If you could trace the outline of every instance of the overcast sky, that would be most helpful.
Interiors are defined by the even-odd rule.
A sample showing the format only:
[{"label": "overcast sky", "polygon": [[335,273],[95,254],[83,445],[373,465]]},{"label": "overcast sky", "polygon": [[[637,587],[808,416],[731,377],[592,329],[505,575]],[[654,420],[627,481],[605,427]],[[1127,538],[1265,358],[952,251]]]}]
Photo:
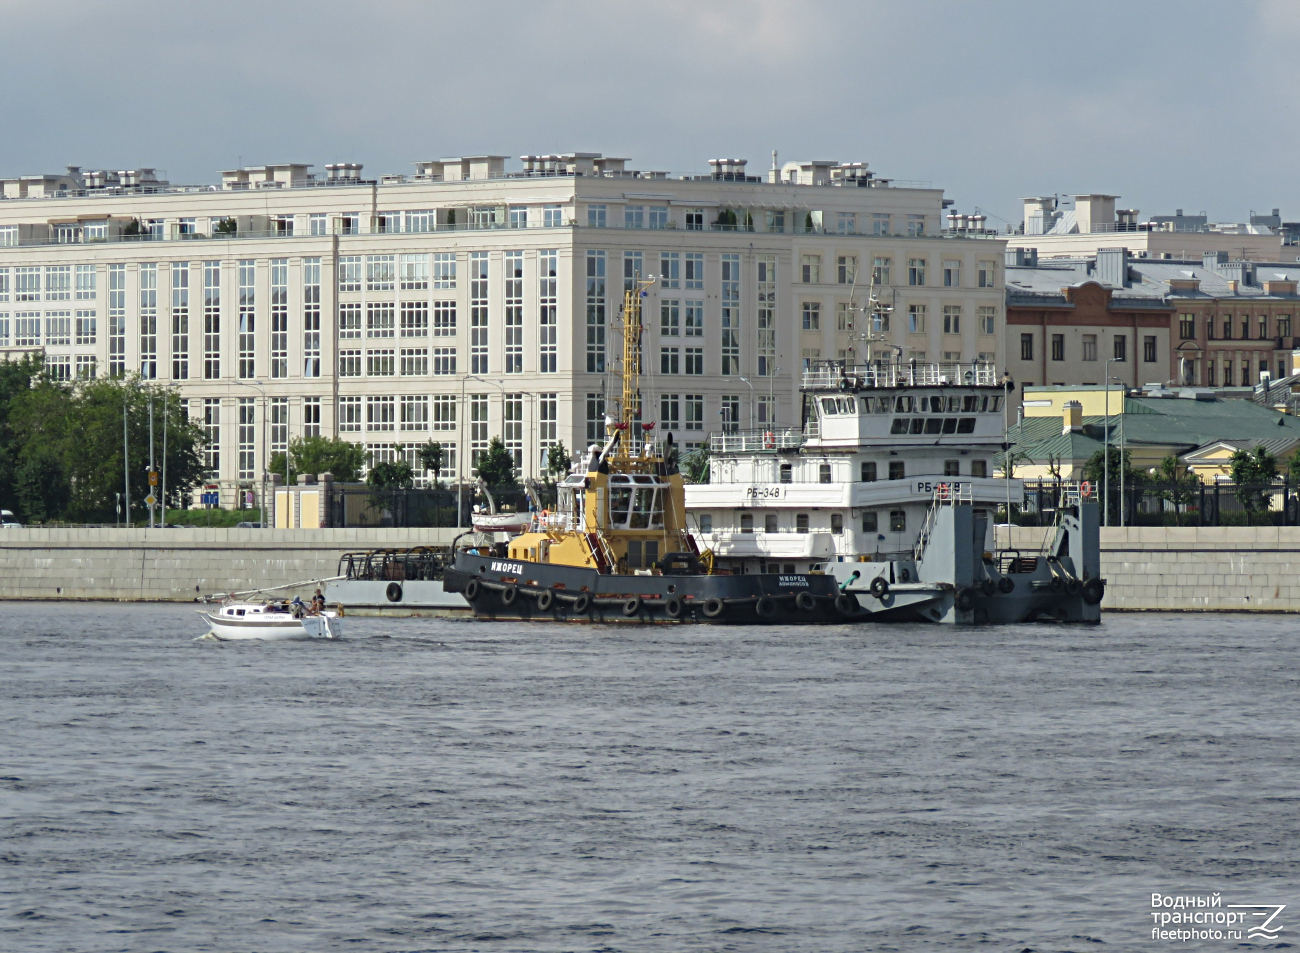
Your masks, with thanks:
[{"label": "overcast sky", "polygon": [[1146,215],[1181,208],[1229,221],[1280,205],[1287,220],[1299,220],[1300,2],[977,0],[756,0],[752,3],[678,0],[437,3],[408,0],[220,0],[0,0],[0,176],[61,170],[67,164],[113,169],[156,166],[174,182],[206,183],[237,163],[361,161],[367,174],[412,171],[413,160],[486,153],[518,155],[580,150],[630,157],[630,168],[703,173],[710,157],[741,157],[765,171],[774,148],[782,157],[867,161],[878,174],[942,186],[960,207],[1018,221],[1022,195],[1109,190]]}]

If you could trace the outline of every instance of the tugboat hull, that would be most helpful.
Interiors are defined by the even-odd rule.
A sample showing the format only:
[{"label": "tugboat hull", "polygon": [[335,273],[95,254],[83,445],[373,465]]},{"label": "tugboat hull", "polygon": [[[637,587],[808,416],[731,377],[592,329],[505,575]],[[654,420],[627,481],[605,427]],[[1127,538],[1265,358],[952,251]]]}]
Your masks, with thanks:
[{"label": "tugboat hull", "polygon": [[805,624],[831,624],[853,621],[863,613],[855,597],[840,592],[833,576],[812,574],[684,575],[638,575],[604,574],[582,568],[460,553],[454,567],[444,571],[444,590],[462,594],[477,619],[605,623]]}]

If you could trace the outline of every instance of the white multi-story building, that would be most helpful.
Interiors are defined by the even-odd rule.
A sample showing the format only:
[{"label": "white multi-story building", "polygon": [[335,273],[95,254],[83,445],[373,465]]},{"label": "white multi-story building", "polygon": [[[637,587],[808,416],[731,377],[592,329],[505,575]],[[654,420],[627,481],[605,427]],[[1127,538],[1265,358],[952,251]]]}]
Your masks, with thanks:
[{"label": "white multi-story building", "polygon": [[643,417],[689,448],[714,431],[799,422],[799,370],[816,358],[864,359],[868,337],[902,355],[928,361],[998,360],[1003,330],[1003,241],[942,234],[943,192],[876,179],[861,163],[791,162],[761,177],[746,174],[744,160],[713,160],[711,173],[689,177],[628,170],[625,160],[581,153],[524,158],[521,171],[507,172],[505,156],[484,156],[417,163],[416,175],[362,179],[359,164],[331,164],[320,178],[301,164],[223,171],[220,186],[180,187],[158,180],[153,171],[68,173],[0,180],[0,356],[40,349],[57,376],[138,374],[179,388],[192,418],[207,428],[210,475],[228,489],[258,481],[266,458],[299,434],[335,435],[364,444],[377,461],[435,439],[448,449],[442,479],[467,477],[471,457],[499,435],[527,475],[543,469],[546,449],[558,439],[572,450],[602,438],[606,396],[617,394],[622,293],[637,277],[657,277],[644,303]]}]

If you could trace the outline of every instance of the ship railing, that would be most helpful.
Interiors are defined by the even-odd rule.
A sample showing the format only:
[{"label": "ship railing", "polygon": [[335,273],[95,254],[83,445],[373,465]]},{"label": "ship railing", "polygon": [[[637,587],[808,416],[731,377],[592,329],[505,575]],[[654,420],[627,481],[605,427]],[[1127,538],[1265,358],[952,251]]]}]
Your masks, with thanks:
[{"label": "ship railing", "polygon": [[802,388],[806,390],[858,390],[880,388],[951,386],[1001,386],[1002,380],[994,364],[980,361],[926,363],[913,361],[903,362],[877,362],[854,364],[842,361],[825,361],[811,365],[803,370]]},{"label": "ship railing", "polygon": [[929,543],[938,514],[943,507],[973,502],[973,485],[969,483],[940,483],[933,489],[931,504],[913,549],[914,559],[920,561]]},{"label": "ship railing", "polygon": [[579,521],[569,514],[556,512],[543,512],[535,515],[533,528],[535,532],[553,533],[558,534],[581,530]]},{"label": "ship railing", "polygon": [[726,453],[771,452],[796,450],[803,445],[804,435],[799,428],[761,428],[730,433],[715,433],[710,436],[710,454]]}]

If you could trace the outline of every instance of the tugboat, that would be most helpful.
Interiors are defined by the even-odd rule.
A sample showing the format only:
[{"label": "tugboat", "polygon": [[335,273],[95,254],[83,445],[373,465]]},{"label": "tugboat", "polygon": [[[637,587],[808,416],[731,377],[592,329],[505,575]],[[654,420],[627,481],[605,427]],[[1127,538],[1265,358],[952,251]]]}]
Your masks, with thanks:
[{"label": "tugboat", "polygon": [[844,622],[862,614],[856,597],[842,591],[834,575],[805,572],[735,573],[717,566],[710,552],[701,551],[687,525],[684,487],[671,434],[659,447],[651,440],[655,423],[639,423],[643,324],[640,302],[651,282],[642,282],[625,294],[623,313],[622,393],[615,416],[607,417],[604,446],[592,444],[557,489],[557,508],[536,513],[529,529],[503,543],[479,544],[456,550],[454,562],[442,575],[445,591],[461,593],[478,619],[647,623],[806,624]]},{"label": "tugboat", "polygon": [[709,483],[687,486],[687,509],[697,526],[698,544],[714,553],[716,563],[735,572],[827,574],[861,605],[861,619],[969,624],[1032,621],[1098,622],[1105,583],[1100,576],[1098,508],[1087,484],[1061,484],[1055,522],[1032,552],[1012,550],[1007,527],[1004,548],[998,549],[993,518],[1000,507],[1023,503],[1023,483],[990,475],[1001,454],[1006,454],[1004,404],[1010,385],[986,362],[928,364],[915,361],[870,360],[864,363],[816,362],[803,371],[804,419],[800,428],[716,434],[711,438]]}]

